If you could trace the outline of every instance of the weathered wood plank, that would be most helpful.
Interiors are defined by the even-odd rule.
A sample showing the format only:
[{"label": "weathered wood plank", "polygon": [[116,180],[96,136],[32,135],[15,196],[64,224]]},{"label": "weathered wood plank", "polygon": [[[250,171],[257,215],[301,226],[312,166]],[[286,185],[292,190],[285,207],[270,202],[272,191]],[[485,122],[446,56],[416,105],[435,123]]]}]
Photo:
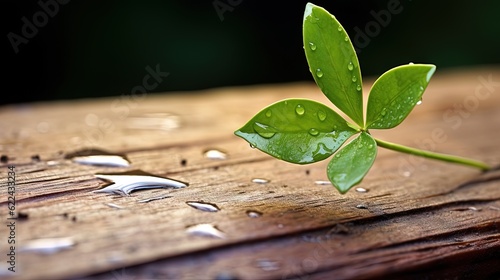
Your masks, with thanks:
[{"label": "weathered wood plank", "polygon": [[[381,149],[373,168],[360,186],[369,190],[366,194],[353,191],[341,196],[330,186],[315,185],[315,180],[326,180],[325,162],[302,166],[281,162],[250,148],[244,141],[234,136],[233,132],[264,106],[283,98],[302,97],[328,102],[312,83],[220,89],[190,94],[150,95],[144,99],[120,98],[45,103],[3,107],[0,111],[0,152],[10,158],[0,169],[0,176],[6,179],[7,165],[16,165],[17,191],[17,209],[29,217],[17,223],[17,243],[21,246],[34,238],[71,237],[77,242],[73,248],[49,255],[18,252],[19,279],[41,279],[68,278],[103,273],[94,277],[105,279],[122,277],[187,279],[208,278],[269,279],[302,277],[352,279],[376,277],[401,277],[408,271],[458,275],[482,267],[479,275],[491,276],[499,270],[490,264],[500,257],[500,174],[498,170],[484,173],[465,167],[422,159]],[[401,126],[391,131],[373,131],[380,138],[408,145],[475,158],[497,167],[500,163],[500,119],[499,68],[437,74],[426,92],[424,100]],[[138,191],[127,197],[91,193],[103,183],[94,177],[96,173],[124,171],[137,169],[187,182],[188,188]],[[78,165],[63,157],[65,153],[89,147],[98,147],[126,155],[133,164],[129,169]],[[185,227],[200,223],[213,223],[227,235],[226,240],[187,235]],[[216,203],[221,210],[215,213],[201,212],[185,204],[194,200]],[[208,147],[227,151],[227,160],[212,160],[204,157],[203,153]],[[161,195],[172,196],[145,204],[138,200]],[[0,204],[2,218],[7,208],[5,191]],[[253,219],[245,213],[249,210],[263,212],[262,216]],[[252,178],[265,178],[271,181],[263,185],[250,182]],[[163,124],[163,129],[149,129],[151,124]],[[119,205],[124,209],[111,208],[108,203]],[[0,235],[8,235],[4,227]],[[36,154],[41,160],[31,159]]]}]

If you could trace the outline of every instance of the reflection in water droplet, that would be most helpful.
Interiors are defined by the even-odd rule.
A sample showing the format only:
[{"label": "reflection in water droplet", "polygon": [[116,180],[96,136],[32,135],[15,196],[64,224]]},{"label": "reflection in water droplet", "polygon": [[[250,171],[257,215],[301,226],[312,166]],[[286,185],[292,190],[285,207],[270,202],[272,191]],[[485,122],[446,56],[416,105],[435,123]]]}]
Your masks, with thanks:
[{"label": "reflection in water droplet", "polygon": [[315,51],[316,50],[316,46],[313,42],[309,42],[309,46],[312,51]]},{"label": "reflection in water droplet", "polygon": [[269,180],[261,178],[256,178],[252,179],[253,184],[254,183],[261,184],[266,184],[270,182]]},{"label": "reflection in water droplet", "polygon": [[314,182],[316,185],[331,185],[331,182],[330,181],[318,180]]},{"label": "reflection in water droplet", "polygon": [[358,192],[360,193],[364,193],[368,192],[368,190],[364,188],[359,187],[355,189],[357,193]]},{"label": "reflection in water droplet", "polygon": [[318,111],[318,118],[320,121],[324,121],[326,118],[326,113],[323,111]]},{"label": "reflection in water droplet", "polygon": [[275,271],[280,269],[280,264],[276,261],[271,260],[267,259],[258,259],[257,262],[257,267],[258,267],[264,271]]},{"label": "reflection in water droplet", "polygon": [[186,204],[198,210],[204,211],[207,212],[218,212],[220,209],[216,204],[204,202],[202,201],[187,201]]},{"label": "reflection in water droplet", "polygon": [[300,116],[304,115],[305,111],[305,108],[300,104],[298,104],[295,109],[295,112]]},{"label": "reflection in water droplet", "polygon": [[213,149],[209,149],[204,152],[204,156],[209,159],[218,160],[223,160],[227,158],[227,154],[226,153],[219,150]]},{"label": "reflection in water droplet", "polygon": [[246,210],[246,214],[250,217],[253,218],[257,218],[263,215],[263,213],[255,210],[248,210],[247,212]]},{"label": "reflection in water droplet", "polygon": [[267,110],[265,114],[267,118],[268,117],[271,117],[272,115],[272,114],[271,110]]},{"label": "reflection in water droplet", "polygon": [[348,66],[348,70],[351,71],[354,69],[354,66],[352,62],[349,62]]},{"label": "reflection in water droplet", "polygon": [[313,128],[311,128],[308,132],[309,134],[313,136],[317,136],[319,133],[319,131],[317,129]]},{"label": "reflection in water droplet", "polygon": [[316,71],[316,75],[319,79],[320,78],[323,76],[323,71],[322,73],[321,69],[318,68]]},{"label": "reflection in water droplet", "polygon": [[226,234],[221,231],[218,229],[213,225],[209,224],[197,224],[199,225],[195,225],[187,227],[186,230],[187,233],[193,235],[201,236],[218,238],[222,239],[226,238]]}]

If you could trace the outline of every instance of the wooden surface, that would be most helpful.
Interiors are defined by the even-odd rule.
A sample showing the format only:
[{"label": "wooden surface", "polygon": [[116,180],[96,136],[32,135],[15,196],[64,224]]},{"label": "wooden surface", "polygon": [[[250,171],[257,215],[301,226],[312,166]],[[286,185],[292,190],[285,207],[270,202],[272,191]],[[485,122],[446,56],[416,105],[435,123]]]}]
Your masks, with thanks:
[{"label": "wooden surface", "polygon": [[[427,279],[431,276],[443,279],[500,277],[500,75],[500,68],[482,68],[457,71],[438,71],[427,89],[423,101],[398,128],[387,131],[372,131],[375,136],[393,142],[481,160],[498,168],[485,173],[466,167],[419,158],[380,149],[374,166],[359,187],[367,188],[366,194],[352,190],[342,196],[330,185],[316,185],[315,180],[328,180],[325,173],[327,161],[301,166],[279,161],[251,147],[232,133],[266,105],[285,98],[304,97],[330,104],[313,83],[302,83],[217,89],[191,93],[116,97],[100,99],[5,106],[0,109],[0,153],[10,159],[1,166],[1,218],[7,222],[7,165],[15,166],[17,183],[16,210],[28,216],[17,221],[16,234],[17,249],[38,238],[70,237],[76,243],[72,248],[51,254],[17,252],[17,273],[7,272],[6,256],[8,231],[5,226],[0,229],[2,279],[272,279],[298,278],[317,279],[404,278]],[[93,174],[123,171],[137,169],[190,183],[187,188],[136,191],[129,197],[92,193],[104,183]],[[133,164],[128,168],[99,167],[77,164],[64,158],[65,154],[91,146],[126,155]],[[186,227],[203,223],[212,224],[225,233],[226,238],[220,239],[186,234]],[[187,205],[185,201],[203,201],[216,204],[221,210],[214,213],[197,210]],[[227,160],[206,159],[202,152],[212,148],[227,152]],[[162,117],[163,127],[148,127],[145,118],[151,122]],[[138,200],[161,195],[172,197],[145,203]],[[253,219],[246,214],[248,210],[260,211],[263,215]],[[266,184],[253,183],[253,177],[271,180]],[[364,85],[366,93],[371,83],[369,79]],[[109,207],[108,202],[124,208]]]}]

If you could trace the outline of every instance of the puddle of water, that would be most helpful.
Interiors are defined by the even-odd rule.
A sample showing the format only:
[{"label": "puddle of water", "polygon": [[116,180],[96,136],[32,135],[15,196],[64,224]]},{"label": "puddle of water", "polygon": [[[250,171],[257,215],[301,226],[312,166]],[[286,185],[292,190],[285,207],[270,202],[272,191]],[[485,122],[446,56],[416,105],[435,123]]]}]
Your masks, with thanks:
[{"label": "puddle of water", "polygon": [[204,211],[207,212],[216,212],[220,211],[220,209],[216,204],[204,202],[202,201],[187,201],[186,204],[198,210]]},{"label": "puddle of water", "polygon": [[25,241],[23,245],[20,249],[20,251],[25,252],[32,252],[46,254],[50,254],[73,247],[75,243],[72,238],[46,238],[44,239],[40,239]]},{"label": "puddle of water", "polygon": [[107,193],[118,194],[128,196],[133,191],[143,189],[170,188],[183,188],[188,186],[188,184],[183,182],[150,174],[140,170],[135,170],[126,172],[111,174],[95,174],[96,177],[103,180],[108,181],[108,185],[101,189],[93,191],[95,193]]},{"label": "puddle of water", "polygon": [[190,226],[185,229],[188,234],[200,236],[217,238],[221,239],[225,239],[226,238],[226,234],[221,231],[211,224],[200,224],[196,225]]}]

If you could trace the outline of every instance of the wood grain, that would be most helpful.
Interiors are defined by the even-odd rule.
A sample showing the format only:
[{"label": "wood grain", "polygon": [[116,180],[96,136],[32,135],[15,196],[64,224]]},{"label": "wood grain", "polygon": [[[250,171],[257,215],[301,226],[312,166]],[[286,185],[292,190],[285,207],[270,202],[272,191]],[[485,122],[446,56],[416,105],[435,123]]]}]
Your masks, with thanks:
[{"label": "wood grain", "polygon": [[[424,159],[380,149],[374,166],[360,186],[368,190],[365,194],[352,190],[342,196],[329,185],[316,185],[315,180],[328,180],[325,173],[327,161],[304,166],[279,161],[251,147],[232,133],[266,105],[282,99],[295,97],[309,98],[330,104],[313,83],[303,83],[224,88],[188,93],[151,94],[140,98],[134,96],[13,105],[0,108],[0,152],[9,158],[0,168],[0,178],[7,178],[7,165],[15,166],[17,187],[16,206],[27,218],[17,221],[16,243],[20,248],[31,240],[56,237],[70,237],[76,242],[72,248],[48,255],[24,252],[17,252],[18,273],[6,273],[5,254],[8,232],[4,226],[0,230],[2,252],[1,279],[284,279],[292,278],[326,279],[420,279],[432,276],[444,278],[492,278],[500,276],[500,169],[496,169],[485,173],[466,167]],[[482,68],[438,72],[427,89],[422,105],[416,107],[402,125],[392,130],[372,132],[376,137],[401,144],[482,160],[495,167],[500,166],[500,68]],[[93,174],[125,171],[136,169],[190,183],[187,188],[136,191],[129,197],[92,193],[104,183]],[[80,165],[64,158],[64,154],[91,147],[125,154],[132,164],[128,169]],[[224,240],[186,234],[186,227],[202,223],[214,224],[228,236]],[[185,203],[192,200],[214,203],[222,210],[214,213],[198,211]],[[7,217],[7,180],[2,180],[0,211],[5,222]],[[227,152],[227,160],[214,160],[203,157],[204,151],[212,148]],[[171,197],[144,203],[137,202],[143,199],[164,195]],[[250,210],[259,211],[263,215],[253,219],[246,214]],[[271,180],[266,184],[252,183],[253,177]],[[366,93],[373,80],[367,80],[364,87]],[[118,205],[123,209],[110,208],[109,202]]]}]

